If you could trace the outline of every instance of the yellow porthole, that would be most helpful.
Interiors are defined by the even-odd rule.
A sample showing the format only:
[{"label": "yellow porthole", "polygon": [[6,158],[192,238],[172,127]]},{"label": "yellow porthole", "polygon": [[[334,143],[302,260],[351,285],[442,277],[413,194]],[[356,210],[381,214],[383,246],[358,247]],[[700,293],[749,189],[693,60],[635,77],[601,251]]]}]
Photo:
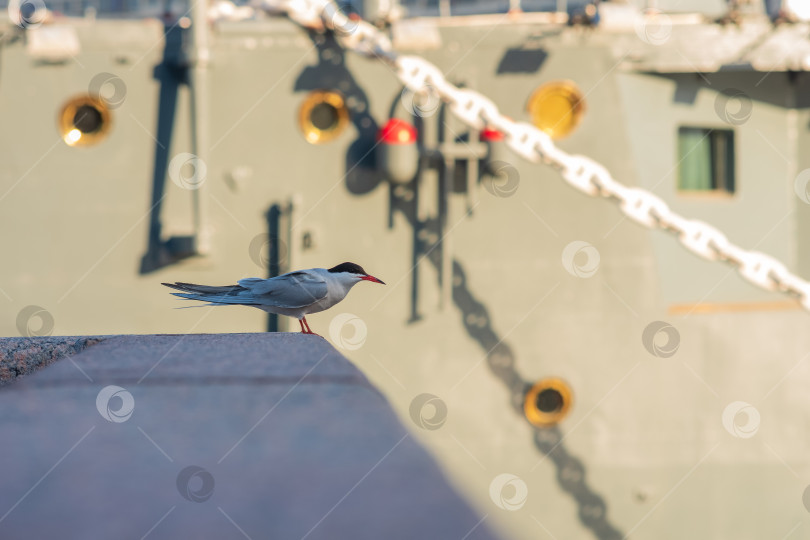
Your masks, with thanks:
[{"label": "yellow porthole", "polygon": [[320,144],[328,142],[339,136],[347,127],[349,120],[349,113],[343,97],[340,93],[333,91],[324,91],[320,90],[311,92],[304,100],[299,109],[299,127],[308,143],[315,144]]},{"label": "yellow porthole", "polygon": [[538,427],[547,427],[555,425],[564,419],[569,413],[573,397],[570,387],[562,380],[558,378],[547,378],[541,380],[532,386],[526,394],[524,401],[524,411],[529,422]]},{"label": "yellow porthole", "polygon": [[584,97],[578,87],[572,81],[553,81],[542,85],[535,90],[530,97],[527,104],[527,110],[532,118],[532,123],[555,139],[563,138],[571,133],[576,128],[585,112],[585,104]]},{"label": "yellow porthole", "polygon": [[101,142],[108,134],[112,124],[112,117],[109,109],[104,102],[89,95],[84,95],[70,99],[61,109],[58,120],[60,135],[68,146],[89,146]]}]

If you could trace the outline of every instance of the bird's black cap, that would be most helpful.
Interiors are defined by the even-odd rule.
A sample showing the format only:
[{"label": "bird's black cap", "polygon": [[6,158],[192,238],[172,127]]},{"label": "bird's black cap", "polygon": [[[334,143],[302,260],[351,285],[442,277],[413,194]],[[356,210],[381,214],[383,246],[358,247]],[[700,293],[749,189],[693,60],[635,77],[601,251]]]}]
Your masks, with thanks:
[{"label": "bird's black cap", "polygon": [[343,272],[361,275],[368,275],[366,271],[362,267],[357,264],[349,262],[345,262],[327,270],[331,273],[343,273]]}]

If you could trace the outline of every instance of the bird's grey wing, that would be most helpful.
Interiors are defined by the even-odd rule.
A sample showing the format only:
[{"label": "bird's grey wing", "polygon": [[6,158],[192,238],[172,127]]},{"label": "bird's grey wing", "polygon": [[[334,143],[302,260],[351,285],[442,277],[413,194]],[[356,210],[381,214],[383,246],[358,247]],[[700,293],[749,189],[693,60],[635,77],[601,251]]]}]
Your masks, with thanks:
[{"label": "bird's grey wing", "polygon": [[252,278],[241,279],[237,282],[240,286],[250,290],[255,300],[260,304],[286,308],[297,308],[307,306],[325,297],[328,291],[327,284],[324,279],[306,272],[292,272],[268,279]]}]

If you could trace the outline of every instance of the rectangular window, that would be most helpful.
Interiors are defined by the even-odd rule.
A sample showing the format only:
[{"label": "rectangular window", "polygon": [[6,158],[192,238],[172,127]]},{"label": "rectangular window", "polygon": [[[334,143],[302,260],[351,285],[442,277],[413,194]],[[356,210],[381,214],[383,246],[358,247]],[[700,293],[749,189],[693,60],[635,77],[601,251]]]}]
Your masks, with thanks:
[{"label": "rectangular window", "polygon": [[734,193],[735,185],[734,132],[729,130],[689,127],[680,127],[678,133],[678,191],[699,192]]}]

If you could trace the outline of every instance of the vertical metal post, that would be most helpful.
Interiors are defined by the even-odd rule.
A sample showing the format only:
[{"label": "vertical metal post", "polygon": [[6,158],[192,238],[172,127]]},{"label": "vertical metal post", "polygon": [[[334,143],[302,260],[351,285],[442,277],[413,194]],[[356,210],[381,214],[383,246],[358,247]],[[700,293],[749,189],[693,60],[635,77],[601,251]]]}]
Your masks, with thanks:
[{"label": "vertical metal post", "polygon": [[[419,321],[421,317],[419,310],[419,283],[420,279],[419,264],[423,248],[422,233],[424,229],[424,223],[420,217],[421,182],[420,181],[422,172],[425,168],[421,165],[416,179],[414,179],[412,188],[413,192],[413,200],[414,210],[412,246],[413,244],[412,256],[411,285],[411,310],[409,322],[413,323]],[[418,121],[415,126],[420,127]]]},{"label": "vertical metal post", "polygon": [[431,118],[414,114],[412,118],[418,133],[418,139],[420,166],[413,185],[414,197],[414,235],[413,270],[411,274],[412,284],[412,293],[411,322],[421,320],[421,315],[419,311],[420,297],[419,283],[420,279],[420,265],[425,253],[433,247],[430,243],[430,229],[429,224],[436,211],[430,196],[438,185],[438,174],[432,162],[434,158],[432,152],[437,148],[438,142],[437,123]]},{"label": "vertical metal post", "polygon": [[[448,112],[446,107],[442,106],[435,116],[436,123],[441,125],[438,146],[443,158],[443,164],[438,193],[439,200],[438,204],[439,214],[438,238],[440,253],[438,268],[440,276],[440,298],[439,307],[442,311],[452,306],[452,283],[453,279],[452,260],[453,241],[451,232],[453,225],[451,202],[456,176],[456,169],[459,145],[455,139],[458,123]],[[466,164],[469,170],[472,159],[468,159]],[[462,148],[468,147],[467,143],[460,143]]]},{"label": "vertical metal post", "polygon": [[192,0],[191,11],[192,24],[190,60],[191,142],[192,152],[197,158],[194,169],[194,184],[198,188],[192,191],[193,209],[193,225],[195,233],[195,249],[198,254],[204,254],[209,251],[210,243],[208,224],[207,189],[202,173],[206,170],[209,146],[208,136],[209,132],[208,99],[207,73],[210,57],[208,26],[206,15],[207,0]]},{"label": "vertical metal post", "polygon": [[[467,159],[466,194],[466,212],[467,216],[471,215],[473,208],[477,205],[478,199],[479,168],[479,157],[472,157]],[[480,132],[474,130],[470,132],[471,138],[470,144],[480,145],[484,144],[480,140]]]},{"label": "vertical metal post", "polygon": [[[421,183],[420,188],[424,188],[422,193],[434,193],[439,181],[439,175],[435,166],[433,153],[439,146],[438,120],[430,116],[426,117],[414,116],[420,135],[420,158],[427,161],[421,169],[417,181]],[[417,217],[420,222],[426,222],[438,212],[435,204],[427,197],[420,197],[417,206]]]},{"label": "vertical metal post", "polygon": [[[267,277],[275,277],[290,271],[292,214],[293,204],[290,202],[284,205],[277,203],[272,205],[266,214],[268,238],[267,269]],[[272,332],[282,332],[289,331],[289,318],[282,318],[274,314],[268,314],[267,331]]]},{"label": "vertical metal post", "polygon": [[438,230],[440,247],[440,296],[439,307],[441,311],[452,306],[452,236],[450,232],[451,198],[455,174],[455,156],[446,156],[440,180],[438,193],[439,199],[439,226]]}]

